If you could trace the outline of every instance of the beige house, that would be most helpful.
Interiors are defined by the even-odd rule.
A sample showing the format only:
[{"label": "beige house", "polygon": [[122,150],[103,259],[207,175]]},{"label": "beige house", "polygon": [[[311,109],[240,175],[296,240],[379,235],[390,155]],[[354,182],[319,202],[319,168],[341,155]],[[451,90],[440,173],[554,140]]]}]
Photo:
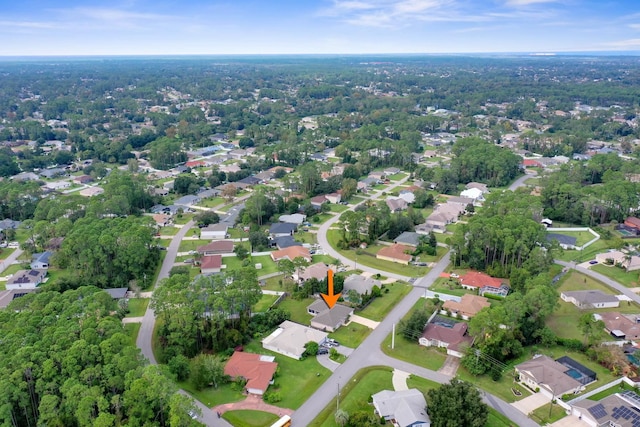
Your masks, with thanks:
[{"label": "beige house", "polygon": [[459,317],[465,320],[467,320],[473,317],[483,309],[491,305],[486,297],[469,294],[464,294],[459,302],[451,300],[446,301],[443,306],[445,312],[450,312],[453,317]]},{"label": "beige house", "polygon": [[520,381],[529,387],[534,390],[538,389],[550,399],[566,394],[575,393],[584,389],[584,385],[566,373],[571,369],[560,363],[545,355],[539,355],[514,367],[520,378]]}]

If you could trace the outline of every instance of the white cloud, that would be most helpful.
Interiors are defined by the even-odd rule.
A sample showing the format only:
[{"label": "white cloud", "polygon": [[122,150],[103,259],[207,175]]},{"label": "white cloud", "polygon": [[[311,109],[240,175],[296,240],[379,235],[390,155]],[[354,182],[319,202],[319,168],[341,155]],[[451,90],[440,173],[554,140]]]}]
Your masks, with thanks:
[{"label": "white cloud", "polygon": [[602,43],[602,45],[613,49],[625,50],[630,49],[640,49],[640,38],[636,38],[634,39],[630,39],[615,41],[614,42]]},{"label": "white cloud", "polygon": [[547,3],[551,3],[559,1],[557,0],[506,0],[505,3],[506,6],[514,7],[527,6],[535,4]]}]

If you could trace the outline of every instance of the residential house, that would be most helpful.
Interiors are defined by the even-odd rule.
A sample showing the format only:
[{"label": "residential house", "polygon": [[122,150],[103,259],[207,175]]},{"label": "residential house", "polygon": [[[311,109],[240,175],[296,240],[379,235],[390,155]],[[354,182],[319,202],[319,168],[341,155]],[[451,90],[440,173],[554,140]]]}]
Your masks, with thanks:
[{"label": "residential house", "polygon": [[224,368],[224,374],[229,376],[233,380],[240,378],[246,380],[245,388],[248,393],[258,395],[263,395],[269,385],[273,383],[273,378],[275,374],[278,364],[274,362],[276,357],[236,351],[227,362]]},{"label": "residential house", "polygon": [[337,204],[341,202],[341,194],[336,192],[337,193],[330,193],[325,195],[326,200],[330,203]]},{"label": "residential house", "polygon": [[352,290],[356,291],[359,295],[363,295],[367,293],[371,293],[373,286],[381,287],[381,282],[370,277],[366,277],[361,275],[356,274],[352,274],[345,278],[343,285],[343,289],[342,293],[345,294]]},{"label": "residential house", "polygon": [[349,318],[354,312],[354,308],[339,304],[335,304],[330,310],[323,300],[318,299],[307,308],[308,312],[315,316],[311,319],[310,326],[312,327],[327,332],[335,332],[339,327],[344,325],[348,322]]},{"label": "residential house", "polygon": [[362,179],[358,181],[357,186],[357,191],[361,191],[366,193],[368,189],[378,184],[378,179],[370,177],[368,177]]},{"label": "residential house", "polygon": [[538,160],[534,159],[523,159],[522,163],[521,163],[523,168],[530,168],[535,167],[540,168],[544,168],[545,166],[543,163]]},{"label": "residential house", "polygon": [[403,264],[408,265],[412,258],[413,257],[409,253],[414,251],[414,248],[405,245],[399,244],[392,244],[394,245],[384,247],[378,251],[375,258],[389,261]]},{"label": "residential house", "polygon": [[305,351],[305,344],[309,342],[314,342],[320,345],[326,341],[328,334],[325,332],[289,321],[284,321],[277,329],[268,336],[262,340],[263,348],[299,360]]},{"label": "residential house", "polygon": [[237,181],[237,184],[243,184],[247,186],[248,187],[253,187],[261,183],[261,179],[254,176],[249,176]]},{"label": "residential house", "polygon": [[308,249],[301,246],[292,246],[287,248],[271,252],[270,255],[273,261],[277,262],[283,259],[287,259],[291,261],[299,257],[304,259],[308,262],[311,262],[312,260],[311,254],[310,254]]},{"label": "residential house", "polygon": [[201,274],[215,274],[220,272],[222,267],[222,256],[219,254],[215,255],[207,255],[202,257],[200,261],[200,268]]},{"label": "residential house", "polygon": [[307,218],[306,215],[302,214],[295,213],[295,214],[286,215],[282,215],[279,217],[279,221],[284,223],[288,223],[295,224],[298,226],[305,222]]},{"label": "residential house", "polygon": [[483,193],[480,189],[475,188],[472,188],[464,190],[459,194],[463,198],[467,198],[472,199],[472,201],[473,205],[478,206],[482,204],[485,200]]},{"label": "residential house", "polygon": [[19,270],[8,280],[5,286],[6,290],[19,289],[35,289],[39,284],[43,282],[47,272],[46,270]]},{"label": "residential house", "polygon": [[200,198],[198,196],[194,195],[185,195],[174,201],[174,204],[180,206],[184,206],[189,207],[194,205],[200,202]]},{"label": "residential house", "polygon": [[415,199],[414,190],[409,189],[405,189],[400,191],[398,197],[402,199],[408,204],[414,203]]},{"label": "residential house", "polygon": [[418,246],[420,242],[419,243],[420,235],[416,232],[411,232],[405,231],[394,239],[394,243],[414,247],[414,248]]},{"label": "residential house", "polygon": [[327,158],[327,156],[322,153],[314,153],[309,156],[309,160],[321,162],[326,162]]},{"label": "residential house", "polygon": [[228,154],[232,159],[239,160],[244,160],[247,155],[249,154],[247,150],[243,149],[232,149]]},{"label": "residential house", "polygon": [[606,252],[597,254],[596,253],[595,260],[602,264],[609,265],[623,265],[627,260],[627,254],[621,251],[617,250],[614,250]]},{"label": "residential house", "polygon": [[44,186],[47,190],[62,190],[70,187],[71,183],[69,181],[59,180],[61,181],[56,181],[46,182]]},{"label": "residential house", "polygon": [[556,240],[563,249],[575,249],[576,247],[577,238],[575,236],[571,236],[555,233],[547,233],[546,237],[547,241],[551,242]]},{"label": "residential house", "polygon": [[561,299],[566,302],[572,303],[577,307],[581,309],[606,308],[612,308],[619,307],[620,301],[616,296],[605,293],[599,290],[580,290],[578,291],[565,291],[561,293]]},{"label": "residential house", "polygon": [[47,270],[49,267],[49,263],[50,257],[54,254],[50,251],[46,251],[42,253],[37,253],[32,255],[32,261],[30,265],[32,270]]},{"label": "residential house", "polygon": [[469,320],[477,314],[483,309],[491,305],[486,297],[470,294],[466,294],[462,296],[460,301],[450,300],[446,301],[443,305],[443,311],[450,312],[453,317],[459,317],[465,320]]},{"label": "residential house", "polygon": [[287,235],[286,236],[276,237],[273,241],[273,242],[278,249],[284,249],[293,246],[302,246],[302,243],[298,242],[294,240],[293,236]]},{"label": "residential house", "polygon": [[213,188],[214,189],[209,188],[211,189],[207,189],[199,191],[196,195],[196,196],[202,200],[208,198],[216,197],[220,195],[221,194],[220,190]]},{"label": "residential house", "polygon": [[387,177],[400,173],[401,171],[399,168],[395,167],[388,167],[384,169],[384,173]]},{"label": "residential house", "polygon": [[576,379],[569,375],[570,368],[547,356],[543,355],[537,355],[532,359],[515,366],[515,370],[519,377],[521,382],[533,390],[538,389],[551,400],[562,395],[575,393],[584,389],[584,385]]},{"label": "residential house", "polygon": [[15,221],[11,219],[2,219],[4,220],[0,220],[0,231],[11,229],[15,230],[16,229],[20,226],[21,222],[19,221]]},{"label": "residential house", "polygon": [[489,192],[487,185],[483,183],[475,182],[471,182],[465,185],[465,189],[477,189],[481,191],[484,194]]},{"label": "residential house", "polygon": [[471,204],[475,201],[471,198],[467,197],[450,197],[449,199],[448,197],[446,204],[449,205],[453,205],[459,207],[457,208],[462,210],[458,211],[461,213],[465,211],[467,206]]},{"label": "residential house", "polygon": [[446,232],[446,225],[453,223],[457,220],[458,216],[447,212],[440,212],[434,211],[426,218],[425,223],[420,225],[416,227],[416,233],[424,235],[428,235],[431,231],[439,233],[443,233]]},{"label": "residential house", "polygon": [[162,227],[168,226],[172,224],[172,218],[170,215],[162,214],[153,214],[153,219],[155,222],[157,226]]},{"label": "residential house", "polygon": [[120,287],[122,288],[116,288],[104,289],[104,291],[108,293],[112,298],[118,300],[122,300],[126,298],[128,292],[128,288],[124,287]]},{"label": "residential house", "polygon": [[79,185],[84,185],[94,181],[93,177],[92,177],[88,175],[80,175],[82,176],[78,176],[73,179],[72,182]]},{"label": "residential house", "polygon": [[385,201],[385,202],[389,208],[392,213],[399,212],[406,210],[408,206],[408,204],[406,200],[402,198],[398,197],[388,197]]},{"label": "residential house", "polygon": [[625,315],[618,312],[604,312],[593,315],[596,320],[601,320],[605,325],[605,331],[615,338],[627,341],[636,340],[640,339],[640,315]]},{"label": "residential house", "polygon": [[22,172],[11,177],[12,180],[17,181],[35,181],[39,180],[39,176],[32,172]]},{"label": "residential house", "polygon": [[204,228],[200,229],[200,238],[203,239],[221,240],[227,238],[228,228],[229,228],[227,224],[219,223],[217,224],[212,224]]},{"label": "residential house", "polygon": [[373,171],[368,174],[368,177],[371,178],[375,179],[377,181],[381,181],[385,179],[385,173],[381,171]]},{"label": "residential house", "polygon": [[480,296],[487,294],[491,294],[501,296],[503,297],[507,295],[510,289],[509,286],[503,283],[502,279],[492,277],[484,273],[474,271],[470,271],[459,277],[459,282],[462,288],[477,291]]},{"label": "residential house", "polygon": [[297,282],[302,283],[310,279],[314,278],[321,281],[325,279],[328,274],[329,266],[321,262],[310,265],[298,274],[297,272],[293,274],[293,277]]},{"label": "residential house", "polygon": [[92,197],[97,196],[104,193],[104,189],[101,187],[96,186],[92,186],[83,189],[78,192],[78,194],[84,197]]},{"label": "residential house", "polygon": [[315,196],[310,199],[310,203],[316,210],[320,210],[323,204],[328,203],[328,201],[325,195],[317,195],[319,196]]},{"label": "residential house", "polygon": [[571,410],[573,416],[580,420],[582,424],[595,427],[596,426],[635,427],[640,426],[640,397],[635,391],[627,390],[606,397],[596,401],[586,398],[573,403]]},{"label": "residential house", "polygon": [[59,168],[51,168],[49,169],[45,169],[39,172],[39,176],[49,179],[51,179],[58,176],[64,175],[67,173],[65,169]]},{"label": "residential house", "polygon": [[397,391],[384,390],[372,395],[372,402],[377,415],[396,426],[401,427],[430,427],[430,419],[427,413],[427,406],[425,398],[422,392],[417,389],[410,389]]},{"label": "residential house", "polygon": [[624,224],[625,226],[639,230],[640,230],[640,218],[630,216],[625,219]]},{"label": "residential house", "polygon": [[447,354],[456,357],[463,358],[465,349],[472,346],[473,342],[473,338],[467,335],[468,324],[462,322],[458,322],[452,325],[444,326],[438,323],[428,323],[419,340],[419,344],[427,347],[431,346],[438,347],[442,347],[447,349]]},{"label": "residential house", "polygon": [[198,254],[205,256],[211,255],[215,255],[228,254],[233,253],[234,247],[234,242],[229,240],[220,240],[214,241],[206,245],[200,246],[197,249]]},{"label": "residential house", "polygon": [[6,308],[13,300],[19,298],[28,294],[36,291],[36,289],[26,289],[23,288],[19,289],[4,290],[0,291],[0,309]]},{"label": "residential house", "polygon": [[297,229],[297,225],[292,223],[286,223],[280,222],[282,223],[273,223],[269,230],[270,238],[274,239],[278,237],[289,236],[293,236],[293,235]]}]

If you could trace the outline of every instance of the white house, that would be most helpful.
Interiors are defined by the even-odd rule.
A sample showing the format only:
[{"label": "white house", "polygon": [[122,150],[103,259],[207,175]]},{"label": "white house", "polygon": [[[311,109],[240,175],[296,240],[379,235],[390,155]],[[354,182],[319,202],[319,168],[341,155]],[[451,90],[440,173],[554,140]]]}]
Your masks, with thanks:
[{"label": "white house", "polygon": [[277,329],[268,336],[262,340],[263,348],[299,360],[302,356],[305,350],[304,345],[312,340],[320,345],[326,341],[328,334],[322,331],[296,323],[289,321],[284,321]]},{"label": "white house", "polygon": [[612,308],[619,307],[620,301],[615,295],[606,294],[599,290],[581,290],[579,291],[566,291],[561,293],[561,299],[566,302],[570,302],[580,309],[605,308]]},{"label": "white house", "polygon": [[482,190],[481,190],[477,188],[468,188],[470,189],[463,190],[460,194],[461,197],[472,199],[474,205],[479,205],[483,202],[485,201]]},{"label": "white house", "polygon": [[427,405],[424,395],[417,389],[410,389],[398,391],[383,390],[371,396],[376,413],[387,421],[391,421],[393,425],[401,427],[430,427],[430,419],[427,413]]},{"label": "white house", "polygon": [[200,238],[203,239],[221,240],[227,238],[228,225],[224,224],[212,224],[200,230]]}]

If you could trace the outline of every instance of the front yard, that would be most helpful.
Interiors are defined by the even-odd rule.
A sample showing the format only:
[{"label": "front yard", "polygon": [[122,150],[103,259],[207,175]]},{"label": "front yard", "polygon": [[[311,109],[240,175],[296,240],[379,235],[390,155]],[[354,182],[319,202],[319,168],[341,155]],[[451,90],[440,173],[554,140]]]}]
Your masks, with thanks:
[{"label": "front yard", "polygon": [[[402,300],[411,290],[413,287],[402,282],[396,282],[391,284],[386,284],[381,297],[375,299],[365,308],[356,314],[375,321],[382,321],[384,318],[398,302]],[[387,288],[389,291],[385,292]]]},{"label": "front yard", "polygon": [[357,323],[352,322],[345,326],[341,326],[337,331],[329,334],[329,337],[335,339],[342,345],[352,348],[358,347],[368,336],[372,331],[372,329]]},{"label": "front yard", "polygon": [[594,271],[604,275],[622,284],[627,287],[639,287],[639,275],[638,271],[627,272],[624,268],[616,266],[612,266],[597,264],[590,267],[590,269]]}]

